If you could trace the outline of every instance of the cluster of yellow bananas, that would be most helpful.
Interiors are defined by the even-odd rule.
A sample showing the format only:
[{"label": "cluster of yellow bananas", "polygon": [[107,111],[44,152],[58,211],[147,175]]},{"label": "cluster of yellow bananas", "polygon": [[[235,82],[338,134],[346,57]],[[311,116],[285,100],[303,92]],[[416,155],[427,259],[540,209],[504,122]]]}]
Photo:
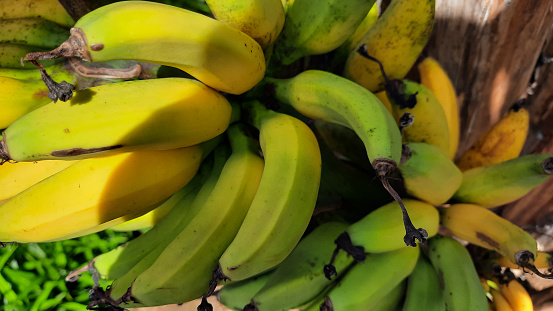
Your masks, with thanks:
[{"label": "cluster of yellow bananas", "polygon": [[[150,228],[146,233],[94,259],[92,267],[100,276],[113,281],[108,289],[93,288],[90,307],[103,304],[128,308],[182,303],[202,297],[199,311],[211,308],[207,300],[220,284],[226,284],[218,295],[223,303],[236,309],[269,311],[299,308],[306,310],[488,310],[488,302],[500,310],[502,297],[517,311],[513,296],[503,286],[504,279],[478,271],[467,249],[454,237],[438,234],[440,223],[458,238],[491,251],[493,263],[512,268],[522,267],[549,278],[537,268],[551,268],[532,236],[488,209],[519,199],[553,174],[553,156],[545,154],[519,156],[528,130],[528,111],[519,103],[473,147],[455,161],[459,139],[459,118],[455,91],[445,71],[430,57],[419,63],[420,83],[404,79],[428,41],[435,19],[435,0],[394,0],[379,16],[375,1],[320,1],[315,7],[310,0],[207,0],[214,18],[173,6],[145,1],[120,1],[98,8],[73,23],[57,1],[40,1],[64,17],[44,26],[31,17],[37,1],[3,4],[0,21],[15,30],[0,36],[6,51],[21,43],[37,46],[44,40],[46,51],[34,46],[5,58],[0,52],[0,80],[11,91],[0,94],[0,128],[4,128],[0,142],[0,200],[0,242],[45,242],[78,237],[105,229],[132,230]],[[74,63],[76,58],[89,62],[128,60],[178,68],[190,76],[108,81],[94,80],[97,86],[61,87],[51,79],[64,80],[67,86],[78,82],[79,71],[68,71],[65,63],[47,64],[62,58]],[[312,217],[316,206],[323,207],[336,196],[344,207],[336,214],[344,221],[320,221]],[[327,67],[309,68],[308,57],[321,54],[334,57]],[[18,68],[20,59],[39,65],[40,70]]]}]

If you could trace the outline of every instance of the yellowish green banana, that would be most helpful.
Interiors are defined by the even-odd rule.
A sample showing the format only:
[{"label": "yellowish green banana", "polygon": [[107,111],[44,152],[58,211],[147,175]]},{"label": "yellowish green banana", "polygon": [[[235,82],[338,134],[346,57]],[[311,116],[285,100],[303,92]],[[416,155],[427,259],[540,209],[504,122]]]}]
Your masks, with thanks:
[{"label": "yellowish green banana", "polygon": [[3,29],[0,33],[0,43],[10,43],[34,46],[38,47],[51,49],[57,47],[66,40],[69,35],[69,29],[63,27],[55,23],[39,17],[28,17],[26,18],[0,19],[0,29]]},{"label": "yellowish green banana", "polygon": [[407,279],[407,287],[405,295],[405,300],[403,304],[402,311],[418,311],[422,310],[429,311],[441,311],[445,310],[445,298],[444,296],[440,278],[432,265],[424,255],[421,255],[413,271]]},{"label": "yellowish green banana", "polygon": [[71,27],[75,22],[60,3],[58,0],[20,0],[16,1],[8,0],[0,0],[0,19],[24,18],[29,17],[39,17],[56,23],[66,27]]}]

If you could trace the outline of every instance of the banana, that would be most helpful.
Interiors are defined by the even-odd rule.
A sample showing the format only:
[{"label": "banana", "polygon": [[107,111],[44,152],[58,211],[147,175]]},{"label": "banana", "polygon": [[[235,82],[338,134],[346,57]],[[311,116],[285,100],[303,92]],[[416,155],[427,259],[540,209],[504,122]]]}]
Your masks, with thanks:
[{"label": "banana", "polygon": [[498,283],[498,286],[502,294],[505,298],[513,310],[520,311],[530,311],[534,310],[532,300],[530,296],[524,287],[516,280],[518,279],[513,279],[506,284]]},{"label": "banana", "polygon": [[310,0],[296,0],[286,13],[286,22],[282,31],[275,43],[273,54],[276,64],[288,65],[305,56],[323,54],[334,50],[344,43],[346,39],[352,35],[374,4],[375,0],[358,0],[345,2],[337,0],[318,1],[316,6]]},{"label": "banana", "polygon": [[[35,67],[31,66],[22,67],[21,59],[27,55],[27,54],[32,52],[47,51],[46,48],[37,47],[28,45],[17,44],[11,43],[0,43],[0,68],[32,69]],[[44,60],[39,62],[44,66],[50,66],[54,64],[60,62],[57,60]]]},{"label": "banana", "polygon": [[368,310],[373,311],[397,311],[401,310],[401,305],[404,299],[405,295],[406,286],[407,284],[405,280],[399,284],[375,305]]},{"label": "banana", "polygon": [[446,116],[450,139],[449,158],[454,159],[458,148],[460,131],[459,120],[459,108],[455,88],[448,74],[435,59],[431,57],[427,57],[421,62],[417,66],[420,78],[421,84],[426,87],[435,95],[442,107]]},{"label": "banana", "polygon": [[[345,251],[350,255],[358,262],[363,262],[367,256],[366,253],[380,253],[405,248],[406,244],[402,242],[401,237],[405,231],[401,219],[401,211],[397,208],[398,202],[391,202],[373,211],[357,222],[352,224],[340,235],[335,240],[336,245],[335,254],[341,249]],[[403,199],[406,208],[415,223],[424,225],[427,230],[428,236],[431,237],[437,233],[439,224],[439,214],[435,207],[427,203],[412,199]],[[331,259],[330,264],[324,267],[327,276],[334,274],[333,259]]]},{"label": "banana", "polygon": [[284,25],[285,17],[284,7],[281,0],[246,0],[238,1],[208,0],[206,1],[215,18],[225,24],[237,29],[253,38],[264,50],[272,45],[279,35]]},{"label": "banana", "polygon": [[479,246],[496,251],[521,267],[525,267],[531,259],[531,263],[537,256],[537,242],[530,234],[506,219],[501,217],[490,210],[474,204],[460,204],[453,204],[448,207],[439,209],[441,223],[456,236],[466,241]]},{"label": "banana", "polygon": [[3,139],[0,143],[0,158],[4,160],[29,161],[44,159],[80,159],[141,149],[172,149],[194,145],[210,139],[222,133],[229,125],[232,109],[227,99],[212,89],[195,80],[180,78],[166,78],[162,79],[138,80],[104,85],[78,91],[72,99],[66,102],[51,102],[26,114],[10,125],[3,133]]},{"label": "banana", "polygon": [[463,180],[459,188],[451,199],[457,202],[472,203],[489,208],[505,204],[516,200],[524,196],[530,191],[544,182],[553,174],[553,156],[548,154],[528,154],[507,161],[474,168],[463,172]]},{"label": "banana", "polygon": [[2,192],[0,192],[0,204],[4,203],[14,196],[22,192],[28,188],[44,179],[49,177],[78,162],[79,161],[49,160],[33,162],[20,162],[10,163],[0,166],[0,184],[2,184]]},{"label": "banana", "polygon": [[55,23],[42,18],[32,17],[26,17],[28,18],[5,19],[0,19],[0,29],[3,29],[0,33],[0,43],[10,43],[34,46],[43,48],[52,49],[58,46],[66,40],[69,35],[69,30]]},{"label": "banana", "polygon": [[528,135],[530,118],[528,110],[519,103],[515,103],[511,108],[508,113],[475,142],[475,144],[462,155],[457,162],[460,169],[464,171],[473,168],[502,162],[513,159],[519,156]]},{"label": "banana", "polygon": [[[287,310],[299,307],[313,299],[332,283],[324,275],[322,268],[327,260],[328,254],[332,252],[334,246],[333,239],[347,228],[348,224],[337,222],[326,222],[316,228],[303,239],[299,243],[285,260],[279,264],[265,285],[251,298],[251,302],[243,310],[260,311]],[[345,254],[340,254],[335,261],[338,275],[341,276],[354,260]]]},{"label": "banana", "polygon": [[240,281],[225,285],[223,287],[217,294],[218,299],[224,306],[233,310],[241,311],[246,304],[250,303],[251,299],[267,282],[271,276],[272,269],[271,271]]},{"label": "banana", "polygon": [[[93,227],[128,214],[141,212],[145,214],[152,205],[165,199],[189,182],[195,174],[199,166],[203,150],[199,145],[191,147],[161,151],[139,151],[92,159],[83,160],[43,180],[0,206],[0,217],[7,222],[0,228],[0,241],[35,242],[51,240]],[[71,194],[71,200],[67,199],[67,194]]]},{"label": "banana", "polygon": [[285,259],[297,244],[307,227],[314,209],[319,188],[321,169],[321,159],[318,143],[312,131],[304,123],[293,117],[266,109],[259,101],[242,103],[246,120],[259,129],[259,139],[265,162],[265,168],[259,188],[243,223],[235,238],[222,255],[219,261],[222,274],[232,281],[242,280],[274,267]]},{"label": "banana", "polygon": [[[538,250],[536,253],[536,257],[534,260],[534,266],[538,269],[553,269],[553,254],[549,252],[546,252]],[[498,263],[501,267],[504,267],[512,269],[521,269],[522,267],[513,262],[505,256],[501,256],[499,257],[491,259],[494,263]]]},{"label": "banana", "polygon": [[246,92],[260,81],[265,72],[265,58],[261,48],[257,42],[242,32],[204,15],[173,6],[145,1],[121,1],[98,8],[80,18],[71,30],[71,37],[56,49],[45,53],[31,53],[26,56],[24,60],[47,59],[62,57],[79,57],[87,61],[104,61],[118,59],[133,59],[170,66],[183,70],[212,88],[231,94],[240,94]]},{"label": "banana", "polygon": [[348,311],[357,311],[370,310],[382,300],[411,274],[416,264],[420,252],[418,247],[405,247],[395,250],[382,253],[376,253],[367,255],[365,262],[355,264],[330,292],[324,302],[321,306],[321,310]]},{"label": "banana", "polygon": [[479,277],[469,253],[463,245],[451,237],[438,235],[428,240],[428,256],[432,264],[440,279],[440,282],[445,301],[446,310],[457,311],[455,310],[488,311],[488,305],[485,291],[480,282]]},{"label": "banana", "polygon": [[[151,266],[138,275],[132,283],[123,288],[124,295],[129,295],[128,300],[146,306],[153,306],[190,301],[199,297],[208,290],[210,279],[220,257],[239,230],[257,191],[264,168],[264,162],[257,152],[259,144],[245,134],[246,129],[242,124],[238,123],[228,128],[228,135],[233,152],[225,164],[217,183],[205,203],[190,222],[167,246]],[[118,297],[116,285],[114,282],[110,288],[112,297]]]},{"label": "banana", "polygon": [[[512,307],[511,307],[509,303],[500,291],[493,288],[490,289],[490,293],[492,296],[493,302],[493,306],[494,306],[496,311],[514,311]],[[530,309],[528,310],[532,310],[534,309]]]},{"label": "banana", "polygon": [[20,0],[16,1],[8,0],[0,0],[0,19],[26,18],[27,17],[39,17],[56,23],[66,27],[71,27],[75,22],[60,3],[58,0]]},{"label": "banana", "polygon": [[[27,69],[29,68],[20,67],[18,68],[0,68],[0,77],[14,78],[20,80],[41,80],[42,78],[41,71],[37,68]],[[66,71],[65,62],[59,62],[49,67],[45,67],[45,70],[55,76],[59,71]]]},{"label": "banana", "polygon": [[404,311],[418,311],[422,310],[429,311],[441,311],[446,310],[444,296],[440,281],[440,278],[429,261],[425,256],[421,255],[413,271],[408,278],[404,304],[401,310]]},{"label": "banana", "polygon": [[406,160],[397,166],[400,173],[407,193],[412,196],[429,203],[433,205],[439,205],[448,201],[457,190],[461,184],[462,180],[462,173],[448,156],[436,146],[426,143],[418,143],[412,142],[403,144],[403,152]]},{"label": "banana", "polygon": [[383,90],[385,81],[378,64],[357,53],[364,44],[369,55],[381,61],[389,79],[402,79],[414,64],[429,38],[433,27],[435,14],[435,0],[394,0],[390,4],[369,30],[361,39],[349,56],[346,62],[343,76],[356,82],[373,92]]}]

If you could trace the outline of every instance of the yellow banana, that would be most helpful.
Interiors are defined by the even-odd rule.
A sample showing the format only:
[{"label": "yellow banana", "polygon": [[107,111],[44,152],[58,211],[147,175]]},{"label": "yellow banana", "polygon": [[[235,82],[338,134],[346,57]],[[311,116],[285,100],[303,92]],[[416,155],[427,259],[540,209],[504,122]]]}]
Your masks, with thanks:
[{"label": "yellow banana", "polygon": [[57,47],[66,40],[69,35],[69,30],[55,23],[42,18],[34,17],[28,17],[26,18],[0,19],[0,29],[3,29],[0,33],[0,43],[11,43],[27,45],[51,49]]},{"label": "yellow banana", "polygon": [[252,38],[264,49],[272,45],[279,35],[284,25],[285,17],[284,9],[281,0],[243,0],[239,1],[207,0],[208,5],[216,19],[248,35]]},{"label": "yellow banana", "polygon": [[544,182],[553,175],[553,156],[548,154],[529,154],[512,159],[507,161],[474,168],[463,172],[463,180],[459,188],[453,196],[452,201],[477,204],[489,208],[505,204],[516,200],[524,196],[530,191]]},{"label": "yellow banana", "polygon": [[428,57],[421,62],[417,66],[420,77],[421,84],[428,88],[436,96],[444,111],[447,121],[450,140],[450,147],[448,155],[453,160],[458,149],[460,128],[459,123],[459,108],[455,88],[448,74],[434,58]]},{"label": "yellow banana", "polygon": [[529,124],[530,118],[528,110],[516,103],[503,118],[491,128],[469,149],[458,159],[457,164],[461,170],[465,171],[476,167],[503,162],[518,157],[524,145],[529,129]]},{"label": "yellow banana", "polygon": [[410,195],[433,205],[439,205],[448,201],[457,190],[461,184],[462,180],[462,174],[451,159],[441,150],[437,147],[433,145],[425,143],[412,143],[404,143],[403,155],[405,159],[398,167],[406,192]]},{"label": "yellow banana", "polygon": [[505,297],[500,291],[493,288],[490,288],[490,294],[492,295],[493,303],[494,306],[496,311],[514,311]]},{"label": "yellow banana", "polygon": [[175,67],[188,73],[212,88],[231,94],[240,94],[247,91],[260,81],[265,72],[265,60],[261,46],[247,35],[218,21],[201,14],[173,6],[146,1],[120,1],[99,8],[80,18],[71,30],[71,35],[68,40],[55,50],[45,53],[33,53],[26,55],[25,60],[56,58],[61,57],[79,57],[88,61],[104,61],[118,59],[133,59]]},{"label": "yellow banana", "polygon": [[39,17],[56,23],[66,27],[71,27],[75,22],[60,3],[58,0],[20,0],[16,1],[8,0],[0,0],[0,19],[24,18],[29,17]]},{"label": "yellow banana", "polygon": [[506,258],[522,267],[526,267],[528,263],[532,264],[537,255],[537,242],[531,235],[519,227],[488,209],[474,204],[464,204],[458,203],[448,207],[439,209],[441,223],[456,236],[466,241],[479,246],[496,251],[506,257]]},{"label": "yellow banana", "polygon": [[227,99],[212,89],[195,80],[180,78],[157,79],[129,81],[99,86],[79,91],[67,102],[53,102],[32,111],[11,124],[3,133],[3,139],[0,143],[0,158],[4,160],[31,161],[42,159],[72,159],[93,157],[141,149],[172,149],[194,145],[210,139],[222,133],[229,125],[231,114],[231,106]]},{"label": "yellow banana", "polygon": [[350,37],[344,42],[343,47],[347,47],[348,55],[354,50],[357,44],[369,30],[373,27],[376,22],[378,18],[379,5],[375,2],[367,14],[359,25]]},{"label": "yellow banana", "polygon": [[506,284],[498,283],[499,289],[513,310],[520,311],[534,311],[532,300],[526,289],[515,279],[514,279]]},{"label": "yellow banana", "polygon": [[259,138],[265,161],[265,168],[259,188],[243,223],[235,238],[222,255],[219,261],[222,274],[233,281],[241,280],[268,270],[284,260],[290,253],[299,241],[306,229],[314,209],[319,188],[321,169],[321,158],[317,140],[307,125],[294,117],[268,110],[260,103],[256,101],[242,104],[246,114],[245,118],[260,130]]},{"label": "yellow banana", "polygon": [[347,78],[356,82],[373,92],[384,89],[384,79],[378,64],[357,53],[360,47],[366,45],[368,54],[381,61],[389,79],[402,79],[412,67],[428,40],[434,23],[435,9],[435,0],[394,0],[390,4],[365,35],[359,41],[347,59],[343,75]]},{"label": "yellow banana", "polygon": [[[50,240],[69,235],[132,213],[147,212],[152,205],[165,199],[182,187],[193,177],[197,170],[202,156],[202,146],[161,151],[139,151],[81,161],[43,180],[0,206],[0,217],[7,222],[0,228],[0,241],[35,242]],[[69,193],[71,199],[66,198]]]}]

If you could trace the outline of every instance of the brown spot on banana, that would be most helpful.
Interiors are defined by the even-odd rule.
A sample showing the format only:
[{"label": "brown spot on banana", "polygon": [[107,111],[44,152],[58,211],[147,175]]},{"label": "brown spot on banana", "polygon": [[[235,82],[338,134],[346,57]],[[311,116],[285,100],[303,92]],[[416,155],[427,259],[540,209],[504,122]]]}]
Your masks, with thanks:
[{"label": "brown spot on banana", "polygon": [[94,148],[75,148],[60,150],[56,150],[51,152],[50,155],[57,157],[68,157],[77,156],[81,155],[94,153],[122,148],[124,146],[122,145],[115,145],[111,146],[102,147]]},{"label": "brown spot on banana", "polygon": [[491,247],[497,250],[501,249],[500,248],[500,246],[499,242],[496,241],[490,237],[485,234],[481,232],[476,232],[476,238],[480,240],[487,244]]}]

